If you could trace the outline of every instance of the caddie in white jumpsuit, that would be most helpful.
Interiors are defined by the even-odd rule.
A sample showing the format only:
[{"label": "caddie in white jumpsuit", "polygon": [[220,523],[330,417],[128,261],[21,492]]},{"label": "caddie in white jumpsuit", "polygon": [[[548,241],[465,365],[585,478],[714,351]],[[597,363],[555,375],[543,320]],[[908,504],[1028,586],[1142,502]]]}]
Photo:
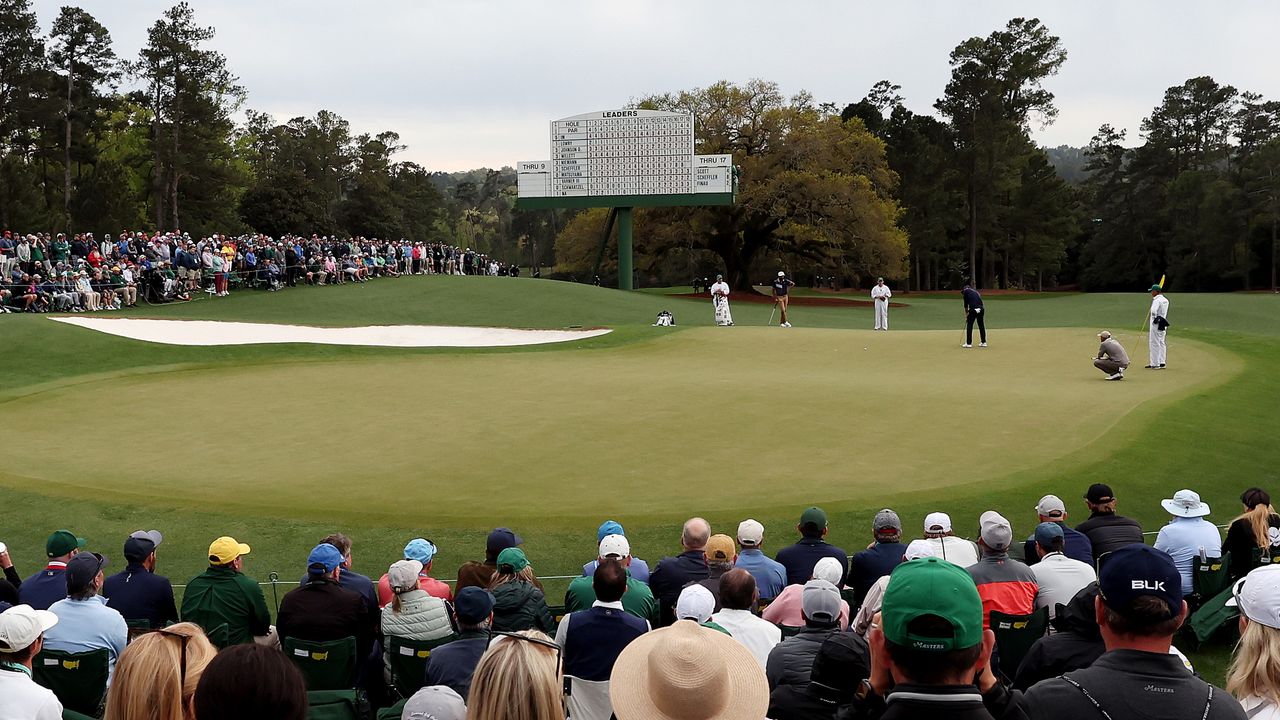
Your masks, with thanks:
[{"label": "caddie in white jumpsuit", "polygon": [[732,326],[733,322],[730,310],[728,297],[730,292],[730,287],[724,281],[722,275],[717,275],[715,283],[711,286],[710,290],[713,302],[715,322],[718,326]]},{"label": "caddie in white jumpsuit", "polygon": [[1149,364],[1144,367],[1148,369],[1164,369],[1166,365],[1166,335],[1169,301],[1162,293],[1161,285],[1153,285],[1151,289],[1152,301],[1150,308],[1148,333],[1149,341]]},{"label": "caddie in white jumpsuit", "polygon": [[873,302],[875,317],[873,330],[888,330],[888,313],[889,299],[893,296],[890,290],[884,283],[883,278],[878,278],[877,283],[871,290],[871,297]]}]

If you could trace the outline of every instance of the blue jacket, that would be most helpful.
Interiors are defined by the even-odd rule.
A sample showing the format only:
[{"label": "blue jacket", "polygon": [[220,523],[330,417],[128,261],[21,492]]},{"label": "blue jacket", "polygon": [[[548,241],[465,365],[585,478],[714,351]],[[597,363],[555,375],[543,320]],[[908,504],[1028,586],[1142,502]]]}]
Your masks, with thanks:
[{"label": "blue jacket", "polygon": [[979,292],[971,287],[967,287],[962,290],[962,298],[966,310],[971,310],[984,307],[982,298]]},{"label": "blue jacket", "polygon": [[[651,573],[650,569],[646,561],[633,556],[630,564],[627,568],[631,577],[640,582],[648,584]],[[583,577],[592,577],[599,564],[598,558],[588,563],[583,566]]]},{"label": "blue jacket", "polygon": [[488,635],[481,631],[468,631],[462,633],[459,639],[435,648],[431,651],[425,673],[425,686],[442,685],[449,687],[459,694],[465,701],[469,694],[472,677],[480,659],[488,647]]},{"label": "blue jacket", "polygon": [[765,601],[774,599],[780,594],[787,584],[786,580],[787,576],[786,568],[757,549],[743,548],[739,554],[734,567],[746,570],[755,578],[760,599]]},{"label": "blue jacket", "polygon": [[873,547],[856,553],[851,559],[851,566],[849,574],[849,584],[854,590],[859,603],[880,577],[890,574],[896,566],[902,562],[906,546],[899,542],[877,542]]},{"label": "blue jacket", "polygon": [[834,557],[839,561],[842,569],[841,583],[845,582],[848,570],[848,557],[844,550],[828,543],[822,538],[803,537],[796,544],[780,549],[775,559],[786,568],[788,585],[797,584],[802,585],[812,578],[814,567],[819,560],[825,557]]},{"label": "blue jacket", "polygon": [[590,681],[609,680],[616,659],[629,643],[649,630],[647,622],[624,611],[608,607],[595,606],[587,610],[570,614],[564,621],[569,623],[565,636],[563,652],[564,674]]},{"label": "blue jacket", "polygon": [[675,605],[683,588],[687,584],[709,578],[710,572],[703,550],[685,552],[677,556],[663,558],[651,572],[649,585],[660,605],[660,624],[664,626],[671,625],[675,620]]},{"label": "blue jacket", "polygon": [[19,588],[19,597],[22,604],[26,604],[37,610],[46,610],[55,602],[67,598],[67,591],[65,575],[65,563],[53,564],[25,579]]},{"label": "blue jacket", "polygon": [[146,620],[153,629],[177,622],[179,618],[175,602],[173,588],[168,578],[156,575],[140,563],[130,562],[126,569],[105,579],[102,593],[107,599],[107,605],[121,614],[127,621]]},{"label": "blue jacket", "polygon": [[[1064,532],[1064,547],[1063,554],[1072,559],[1083,562],[1091,566],[1095,566],[1091,541],[1087,535],[1069,527],[1063,522],[1057,522]],[[1025,563],[1029,566],[1039,562],[1039,557],[1033,536],[1024,542]]]}]

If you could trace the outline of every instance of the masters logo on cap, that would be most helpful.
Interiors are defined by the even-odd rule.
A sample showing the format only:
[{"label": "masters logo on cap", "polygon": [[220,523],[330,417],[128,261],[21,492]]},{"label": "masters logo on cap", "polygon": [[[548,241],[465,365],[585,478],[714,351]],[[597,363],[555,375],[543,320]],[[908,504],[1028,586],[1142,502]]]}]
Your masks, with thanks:
[{"label": "masters logo on cap", "polygon": [[[895,568],[885,592],[881,613],[883,633],[888,641],[899,646],[921,650],[941,652],[971,648],[981,643],[983,636],[983,607],[977,588],[968,572],[958,566],[935,557],[904,562]],[[912,627],[915,621],[926,616],[938,619],[933,625],[945,627],[945,632],[925,635]]]}]

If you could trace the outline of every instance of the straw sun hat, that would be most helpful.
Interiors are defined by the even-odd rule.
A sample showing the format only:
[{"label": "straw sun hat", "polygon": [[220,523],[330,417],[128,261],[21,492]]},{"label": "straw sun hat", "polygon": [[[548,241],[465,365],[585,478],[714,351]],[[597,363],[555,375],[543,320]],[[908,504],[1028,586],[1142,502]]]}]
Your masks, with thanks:
[{"label": "straw sun hat", "polygon": [[617,720],[740,720],[765,717],[769,703],[768,683],[761,667],[746,647],[726,634],[683,620],[668,627],[646,633],[630,643],[616,660],[610,683],[610,696]]}]

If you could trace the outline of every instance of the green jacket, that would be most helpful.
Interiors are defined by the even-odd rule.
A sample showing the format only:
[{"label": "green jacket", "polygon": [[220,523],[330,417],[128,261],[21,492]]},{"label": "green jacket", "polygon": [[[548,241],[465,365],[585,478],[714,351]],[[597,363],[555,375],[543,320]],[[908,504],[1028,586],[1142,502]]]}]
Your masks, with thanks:
[{"label": "green jacket", "polygon": [[[628,613],[650,622],[651,626],[657,626],[659,619],[659,607],[649,586],[633,578],[628,570],[627,589],[621,600],[624,610]],[[597,599],[593,586],[593,577],[583,576],[573,580],[568,587],[565,598],[565,609],[567,613],[590,609]]]},{"label": "green jacket", "polygon": [[183,621],[195,622],[210,633],[220,625],[227,624],[226,646],[252,642],[254,636],[267,635],[270,627],[270,616],[262,590],[254,580],[227,566],[210,566],[204,573],[190,580],[184,594],[180,615]]}]

